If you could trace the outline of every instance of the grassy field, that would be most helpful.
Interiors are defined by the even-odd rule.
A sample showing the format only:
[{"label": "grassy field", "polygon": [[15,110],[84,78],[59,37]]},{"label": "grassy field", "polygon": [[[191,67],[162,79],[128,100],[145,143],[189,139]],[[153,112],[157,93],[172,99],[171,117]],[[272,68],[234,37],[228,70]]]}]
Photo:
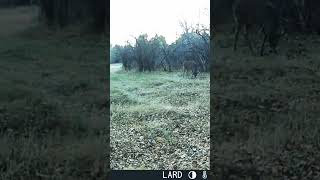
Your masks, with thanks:
[{"label": "grassy field", "polygon": [[169,73],[163,72],[141,73],[132,71],[128,72],[121,70],[120,64],[112,65],[110,77],[111,119],[110,139],[111,151],[111,169],[142,169],[147,170],[158,169],[209,169],[209,164],[210,160],[209,153],[210,149],[209,104],[209,74],[201,74],[196,79],[189,77],[182,77],[182,72],[175,72]]},{"label": "grassy field", "polygon": [[[72,28],[66,31],[54,32],[38,26],[28,26],[31,24],[22,20],[22,24],[10,21],[14,25],[6,26],[9,20],[1,15],[5,15],[16,19],[33,19],[34,15],[26,13],[19,8],[12,9],[0,9],[0,24],[1,28],[0,35],[0,147],[0,179],[31,179],[35,180],[40,179],[106,179],[108,163],[107,135],[108,121],[107,76],[106,46],[107,42],[105,37],[76,31]],[[5,31],[3,28],[13,28]]]},{"label": "grassy field", "polygon": [[[53,32],[41,27],[33,27],[34,12],[24,8],[16,9],[0,9],[0,106],[0,179],[106,179],[108,163],[108,99],[106,98],[108,63],[105,56],[107,42],[105,37],[78,32],[71,29],[66,32]],[[215,174],[214,179],[252,179],[271,180],[286,179],[299,180],[320,178],[320,93],[320,37],[315,35],[293,35],[281,41],[278,55],[268,54],[263,57],[252,56],[241,41],[238,52],[232,52],[233,36],[227,31],[217,29],[214,44],[213,68],[210,80],[211,86],[211,136],[213,140],[211,171]],[[111,138],[112,158],[111,165],[112,169],[209,169],[209,76],[204,73],[198,79],[183,78],[179,72],[167,73],[163,72],[143,73],[120,71],[120,64],[111,68]]]},{"label": "grassy field", "polygon": [[21,6],[23,7],[3,8],[0,7],[0,22],[2,26],[0,29],[0,36],[6,36],[15,35],[18,33],[23,31],[27,28],[32,26],[36,24],[37,22],[38,9],[34,6],[30,7],[25,6],[27,7]]},{"label": "grassy field", "polygon": [[213,94],[211,94],[212,110],[214,118],[212,119],[211,130],[214,141],[212,152],[214,158],[212,162],[213,170],[216,174],[215,179],[260,179],[264,180],[281,179],[320,179],[320,162],[316,159],[320,159],[320,58],[320,37],[316,35],[292,35],[281,40],[278,54],[268,54],[262,57],[252,55],[242,39],[238,52],[233,52],[233,34],[224,29],[218,29],[214,42],[214,66],[212,70],[211,85]]}]

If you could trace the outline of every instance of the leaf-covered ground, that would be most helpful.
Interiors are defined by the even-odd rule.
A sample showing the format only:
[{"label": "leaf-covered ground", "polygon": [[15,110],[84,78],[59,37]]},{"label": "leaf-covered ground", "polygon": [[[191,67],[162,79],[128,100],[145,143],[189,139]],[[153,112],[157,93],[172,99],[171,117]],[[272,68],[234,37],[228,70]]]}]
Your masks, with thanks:
[{"label": "leaf-covered ground", "polygon": [[212,70],[211,86],[213,94],[211,98],[214,117],[211,125],[214,142],[212,151],[213,157],[213,171],[216,179],[235,179],[239,180],[252,179],[272,180],[295,179],[299,180],[310,179],[315,180],[320,178],[320,101],[320,37],[316,35],[300,35],[284,37],[280,43],[278,54],[270,54],[266,48],[266,55],[262,57],[252,55],[242,39],[239,44],[238,52],[233,52],[233,34],[225,30],[217,31],[214,41],[214,66]]},{"label": "leaf-covered ground", "polygon": [[166,169],[209,169],[209,154],[210,148],[209,129],[209,121],[210,117],[209,108],[209,74],[201,74],[199,78],[193,79],[189,77],[182,77],[181,72],[167,73],[163,72],[145,73],[118,71],[114,71],[118,65],[111,65],[111,127],[110,131],[111,159],[111,169],[145,169],[149,170]]},{"label": "leaf-covered ground", "polygon": [[35,21],[31,24],[24,19],[34,19],[36,16],[31,9],[25,7],[21,8],[0,9],[0,151],[0,180],[25,179],[37,180],[42,179],[64,179],[73,180],[106,179],[108,170],[108,147],[106,143],[108,123],[108,101],[106,91],[107,80],[106,75],[107,60],[105,60],[106,38],[99,35],[89,35],[84,33],[80,36],[81,30],[73,31],[69,30],[56,32],[49,30],[38,25],[34,26]]}]

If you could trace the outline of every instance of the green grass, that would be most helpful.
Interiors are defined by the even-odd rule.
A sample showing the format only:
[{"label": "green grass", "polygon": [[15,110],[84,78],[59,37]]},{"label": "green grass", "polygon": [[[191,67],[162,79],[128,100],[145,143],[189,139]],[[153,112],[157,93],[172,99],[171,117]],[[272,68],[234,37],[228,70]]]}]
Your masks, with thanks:
[{"label": "green grass", "polygon": [[214,117],[211,131],[215,140],[212,151],[214,155],[213,165],[217,180],[228,174],[235,179],[250,179],[256,176],[262,179],[282,179],[286,177],[290,179],[318,179],[320,163],[314,159],[320,158],[320,118],[320,84],[319,37],[312,35],[305,36],[299,35],[294,37],[290,36],[288,40],[282,39],[279,49],[279,54],[268,54],[263,57],[250,55],[249,48],[242,44],[237,52],[232,51],[233,36],[225,32],[219,32],[215,39],[214,65],[211,80],[212,94],[211,99]]},{"label": "green grass", "polygon": [[196,79],[188,77],[182,77],[182,72],[174,72],[170,73],[164,72],[141,73],[133,71],[127,72],[123,70],[117,71],[113,69],[119,69],[119,65],[111,65],[111,75],[110,79],[111,89],[110,99],[111,103],[111,129],[110,133],[111,139],[111,169],[209,169],[209,93],[209,74],[200,74]]},{"label": "green grass", "polygon": [[88,179],[92,178],[105,179],[108,171],[107,129],[108,125],[108,101],[106,92],[107,86],[107,71],[106,50],[107,40],[104,36],[88,34],[79,35],[80,32],[67,30],[58,32],[54,32],[39,26],[27,27],[23,32],[9,36],[0,36],[0,145],[0,179]]}]

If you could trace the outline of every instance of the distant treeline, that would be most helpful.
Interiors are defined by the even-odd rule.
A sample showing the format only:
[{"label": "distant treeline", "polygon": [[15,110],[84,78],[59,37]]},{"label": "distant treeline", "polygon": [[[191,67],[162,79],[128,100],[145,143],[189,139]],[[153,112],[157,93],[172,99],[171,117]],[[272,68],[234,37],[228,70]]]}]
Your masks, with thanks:
[{"label": "distant treeline", "polygon": [[209,72],[209,44],[210,38],[209,29],[197,27],[197,28],[188,27],[186,23],[182,25],[184,29],[184,33],[172,44],[167,44],[165,38],[162,36],[155,35],[157,36],[150,38],[145,34],[141,35],[135,39],[135,43],[133,44],[128,43],[124,46],[116,45],[111,47],[110,56],[111,63],[123,63],[124,69],[127,70],[135,69],[141,72],[144,71],[151,71],[158,70],[171,71],[181,69],[184,61],[194,61],[197,65],[199,71],[205,72]]},{"label": "distant treeline", "polygon": [[[320,0],[260,0],[262,3],[266,1],[270,2],[276,6],[280,6],[281,12],[282,25],[287,32],[305,32],[316,31],[320,33]],[[232,5],[236,0],[212,0],[213,6],[212,10],[213,17],[212,17],[214,25],[229,23],[233,21],[232,12]],[[251,1],[247,0],[245,1]]]},{"label": "distant treeline", "polygon": [[78,23],[82,23],[86,22],[91,23],[96,30],[103,31],[107,26],[107,19],[109,15],[108,7],[109,5],[107,0],[40,0],[38,2],[40,7],[42,20],[50,26],[54,26],[63,27],[70,24]]},{"label": "distant treeline", "polygon": [[105,31],[107,26],[108,26],[107,21],[109,17],[109,1],[105,0],[0,0],[0,7],[11,7],[23,5],[38,5],[40,8],[40,20],[49,26],[56,27],[64,27],[71,24],[83,24],[87,23],[97,31]]},{"label": "distant treeline", "polygon": [[0,0],[0,7],[5,7],[14,6],[27,5],[33,2],[35,0]]}]

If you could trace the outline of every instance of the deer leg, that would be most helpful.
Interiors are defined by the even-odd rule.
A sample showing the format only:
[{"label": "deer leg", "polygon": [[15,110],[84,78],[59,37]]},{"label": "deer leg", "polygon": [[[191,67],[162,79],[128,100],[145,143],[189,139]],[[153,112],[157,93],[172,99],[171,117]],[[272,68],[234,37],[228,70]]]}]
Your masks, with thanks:
[{"label": "deer leg", "polygon": [[249,46],[251,53],[254,54],[253,48],[251,42],[249,38],[249,25],[246,25],[245,28],[245,38]]},{"label": "deer leg", "polygon": [[267,37],[269,38],[269,43],[271,48],[271,52],[277,54],[278,53],[276,47],[277,46],[275,46],[270,42],[272,41],[271,36]]},{"label": "deer leg", "polygon": [[236,51],[237,47],[237,43],[239,35],[239,33],[241,29],[241,25],[239,24],[237,24],[235,36],[234,45],[234,51]]},{"label": "deer leg", "polygon": [[262,44],[260,52],[260,55],[263,56],[265,43],[268,36],[265,34]]}]

